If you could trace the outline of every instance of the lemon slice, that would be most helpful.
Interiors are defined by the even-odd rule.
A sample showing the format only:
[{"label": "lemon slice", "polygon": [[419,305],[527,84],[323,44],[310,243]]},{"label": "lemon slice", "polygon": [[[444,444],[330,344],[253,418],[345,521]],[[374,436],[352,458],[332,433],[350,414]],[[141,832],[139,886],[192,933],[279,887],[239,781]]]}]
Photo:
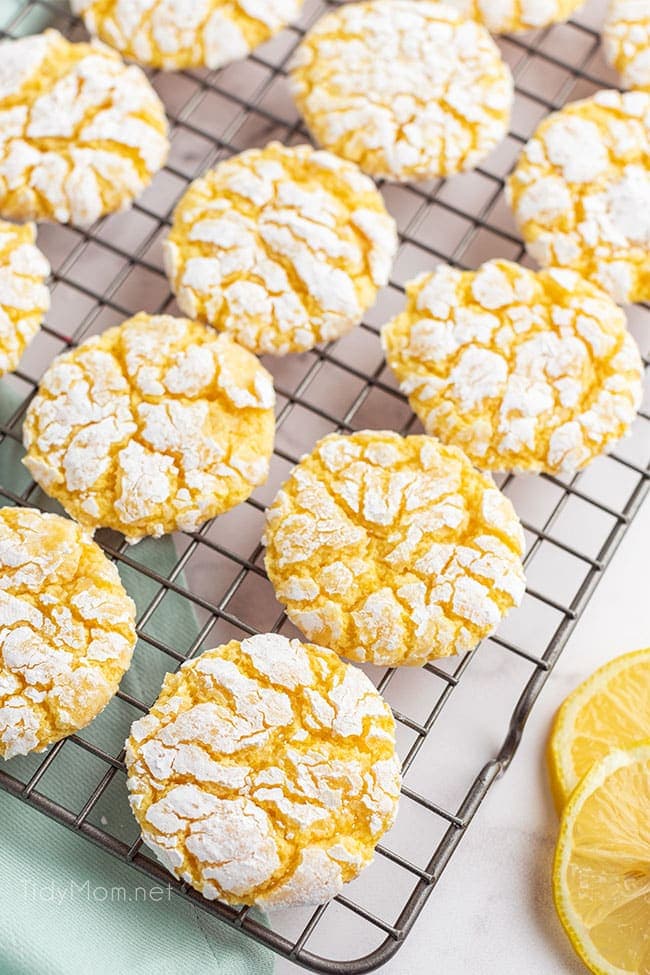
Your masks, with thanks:
[{"label": "lemon slice", "polygon": [[614,748],[625,748],[650,736],[650,648],[620,656],[599,669],[566,698],[556,714],[547,749],[547,756],[552,790],[558,812],[562,809],[577,783],[595,762]]},{"label": "lemon slice", "polygon": [[591,971],[597,975],[646,975],[650,970],[650,741],[645,741],[627,750],[616,749],[599,760],[575,788],[563,812],[555,858],[553,880],[556,908],[574,948]]}]

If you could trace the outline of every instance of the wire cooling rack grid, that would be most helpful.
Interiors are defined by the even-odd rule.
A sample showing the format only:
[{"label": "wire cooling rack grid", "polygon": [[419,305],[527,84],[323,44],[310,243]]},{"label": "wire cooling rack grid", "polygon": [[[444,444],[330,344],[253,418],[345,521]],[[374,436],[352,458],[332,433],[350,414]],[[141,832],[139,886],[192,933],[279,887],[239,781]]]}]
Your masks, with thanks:
[{"label": "wire cooling rack grid", "polygon": [[[141,847],[127,804],[121,745],[131,722],[155,700],[163,674],[187,657],[231,637],[267,629],[295,632],[282,614],[263,571],[260,538],[264,508],[301,453],[328,431],[390,427],[406,433],[419,429],[383,362],[376,330],[401,304],[404,281],[443,260],[471,268],[491,256],[526,259],[503,197],[503,181],[523,143],[543,115],[569,100],[617,82],[601,58],[598,34],[602,11],[590,3],[572,23],[498,42],[518,81],[512,133],[479,170],[461,177],[414,186],[381,187],[400,228],[401,245],[392,280],[365,323],[337,343],[311,353],[265,362],[276,378],[279,403],[277,444],[269,483],[248,502],[195,533],[175,536],[176,562],[165,576],[142,563],[142,545],[129,549],[118,536],[99,532],[100,541],[119,565],[127,585],[134,578],[150,592],[149,605],[140,616],[138,654],[156,662],[157,683],[138,696],[130,692],[129,674],[108,710],[85,731],[53,746],[46,754],[13,760],[0,769],[0,786],[166,884],[169,875]],[[526,529],[528,590],[522,606],[475,652],[414,671],[365,668],[395,710],[405,783],[397,824],[383,842],[373,865],[332,904],[313,910],[274,913],[270,919],[206,901],[183,885],[172,884],[179,893],[304,967],[333,973],[363,973],[388,961],[404,940],[488,790],[513,756],[527,716],[565,642],[647,490],[650,414],[640,414],[632,437],[575,478],[506,476],[499,483],[515,504]],[[15,374],[1,380],[13,403],[0,417],[0,467],[12,470],[0,490],[3,503],[37,504],[40,496],[20,464],[21,421],[40,375],[55,353],[139,311],[176,310],[162,270],[160,246],[175,202],[189,181],[221,157],[273,138],[292,143],[306,139],[285,85],[285,64],[302,34],[333,2],[307,0],[300,26],[286,31],[250,58],[218,72],[152,73],[152,81],[164,100],[173,127],[170,163],[130,212],[100,221],[88,231],[42,225],[38,239],[54,267],[52,313]],[[0,34],[13,37],[54,26],[75,40],[85,36],[65,3],[42,0],[1,0]],[[193,611],[199,629],[180,646],[168,646],[153,634],[156,616],[171,594]],[[629,316],[637,340],[650,335],[650,311],[637,305]],[[107,713],[121,734],[112,742],[103,735]]]}]

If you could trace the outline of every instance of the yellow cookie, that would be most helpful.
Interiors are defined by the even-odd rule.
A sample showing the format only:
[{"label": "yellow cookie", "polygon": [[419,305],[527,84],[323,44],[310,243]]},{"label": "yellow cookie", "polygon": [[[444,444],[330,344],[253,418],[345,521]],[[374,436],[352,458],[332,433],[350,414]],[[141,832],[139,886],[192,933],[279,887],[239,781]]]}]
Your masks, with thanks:
[{"label": "yellow cookie", "polygon": [[157,68],[176,69],[204,66],[214,69],[245,56],[297,18],[304,0],[188,0],[75,0],[71,0],[72,11],[83,17],[87,29],[118,50],[126,57]]},{"label": "yellow cookie", "polygon": [[650,93],[599,91],[590,98],[570,104],[543,120],[524,150],[508,182],[507,193],[528,250],[542,266],[570,267],[604,288],[619,303],[650,300]]},{"label": "yellow cookie", "polygon": [[232,904],[259,904],[267,907],[325,903],[372,860],[376,844],[395,819],[400,786],[400,768],[395,752],[395,724],[389,708],[363,672],[341,662],[331,651],[274,634],[263,634],[207,651],[166,677],[160,696],[148,715],[133,724],[125,749],[131,805],[146,842],[170,871],[210,899],[218,898]]},{"label": "yellow cookie", "polygon": [[322,18],[305,37],[292,60],[290,81],[296,102],[314,138],[326,148],[357,163],[366,173],[394,180],[423,180],[467,170],[479,164],[507,133],[513,94],[512,77],[488,31],[476,21],[465,19],[454,8],[425,0],[373,0],[343,5]]},{"label": "yellow cookie", "polygon": [[50,305],[49,291],[44,282],[50,272],[48,261],[35,245],[36,229],[32,223],[20,226],[0,221],[0,375],[15,369],[27,345],[35,336]]},{"label": "yellow cookie", "polygon": [[489,476],[479,473],[460,450],[425,436],[402,437],[392,432],[365,431],[348,436],[327,435],[296,467],[267,512],[266,570],[290,619],[310,638],[349,658],[384,665],[420,665],[435,658],[470,650],[495,629],[503,616],[521,600],[525,588],[521,557],[524,545],[522,529],[510,501],[499,492]]},{"label": "yellow cookie", "polygon": [[650,89],[650,0],[610,0],[602,36],[604,50],[607,60],[620,73],[623,84],[629,88]]},{"label": "yellow cookie", "polygon": [[387,284],[397,242],[395,225],[373,183],[350,163],[308,146],[287,147],[275,142],[262,149],[253,149],[226,160],[192,184],[175,209],[173,226],[163,249],[168,276],[183,311],[230,333],[252,352],[277,354],[304,351],[323,341],[331,341],[355,326],[375,300],[379,288]]},{"label": "yellow cookie", "polygon": [[43,377],[25,418],[23,433],[27,455],[24,462],[40,486],[82,524],[92,529],[103,526],[122,532],[131,544],[146,535],[158,536],[179,529],[189,531],[247,498],[266,479],[274,438],[274,392],[271,377],[255,357],[224,335],[219,336],[202,324],[185,319],[141,314],[84,342],[81,346],[56,358]]},{"label": "yellow cookie", "polygon": [[13,219],[31,219],[90,224],[103,215],[125,208],[148,184],[166,160],[168,150],[167,125],[163,107],[143,72],[135,66],[127,67],[118,54],[98,43],[71,43],[53,29],[44,33],[0,42],[0,214]]},{"label": "yellow cookie", "polygon": [[518,34],[528,30],[536,30],[541,27],[547,27],[551,24],[560,24],[569,19],[573,12],[583,5],[586,0],[506,0],[505,4],[503,0],[446,0],[466,17],[473,17],[481,22],[494,34]]},{"label": "yellow cookie", "polygon": [[382,341],[388,362],[427,432],[463,449],[477,466],[491,470],[525,470],[572,474],[626,434],[641,400],[643,367],[636,344],[627,330],[624,312],[602,291],[571,270],[555,268],[537,273],[502,259],[483,264],[476,272],[465,272],[443,265],[407,284],[407,309],[382,328]]},{"label": "yellow cookie", "polygon": [[460,11],[464,16],[471,17],[483,23],[492,33],[519,33],[541,28],[551,24],[564,22],[583,4],[585,0],[506,0],[447,0],[450,4]]},{"label": "yellow cookie", "polygon": [[135,643],[135,607],[121,583],[118,571],[84,530],[70,520],[53,514],[42,514],[33,509],[3,507],[0,511],[0,752],[4,758],[43,750],[50,744],[86,726],[109,703],[129,665]]}]

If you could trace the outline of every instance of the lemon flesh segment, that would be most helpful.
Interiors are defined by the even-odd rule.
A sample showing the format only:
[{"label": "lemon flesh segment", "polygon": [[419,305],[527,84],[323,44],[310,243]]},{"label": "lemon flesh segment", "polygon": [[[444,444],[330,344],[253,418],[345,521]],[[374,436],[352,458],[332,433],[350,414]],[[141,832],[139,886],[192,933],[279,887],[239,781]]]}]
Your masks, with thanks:
[{"label": "lemon flesh segment", "polygon": [[557,712],[548,744],[547,753],[550,780],[556,807],[560,812],[574,788],[594,763],[614,748],[627,748],[639,741],[650,737],[650,647],[620,656],[600,668],[568,696]]},{"label": "lemon flesh segment", "polygon": [[563,813],[554,865],[553,886],[557,912],[574,948],[590,970],[598,975],[648,975],[650,971],[650,740],[626,750],[616,749],[598,761],[576,787]]}]

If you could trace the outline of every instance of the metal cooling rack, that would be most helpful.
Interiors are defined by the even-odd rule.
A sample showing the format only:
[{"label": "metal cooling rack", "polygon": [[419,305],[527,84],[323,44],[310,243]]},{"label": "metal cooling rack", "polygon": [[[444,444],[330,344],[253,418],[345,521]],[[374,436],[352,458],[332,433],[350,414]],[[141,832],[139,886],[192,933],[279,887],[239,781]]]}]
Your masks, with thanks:
[{"label": "metal cooling rack", "polygon": [[[263,573],[259,540],[264,508],[301,453],[327,431],[388,427],[411,433],[420,429],[384,365],[377,330],[400,304],[405,280],[443,260],[470,268],[493,256],[526,260],[503,197],[504,177],[540,118],[569,100],[617,82],[601,58],[598,33],[602,11],[591,3],[569,24],[498,42],[518,81],[512,133],[477,171],[449,180],[411,186],[381,187],[400,228],[401,245],[392,280],[366,321],[343,340],[310,353],[265,363],[275,376],[279,402],[277,443],[269,483],[248,502],[195,533],[174,536],[174,559],[165,575],[143,564],[140,545],[129,549],[118,536],[99,532],[99,540],[119,565],[127,586],[135,577],[148,593],[146,607],[139,613],[137,653],[158,667],[157,685],[133,693],[128,674],[114,702],[88,729],[57,744],[43,755],[11,760],[0,769],[0,786],[164,884],[171,878],[141,847],[127,804],[121,745],[131,722],[153,703],[164,673],[190,656],[231,637],[271,629],[293,634]],[[333,903],[313,910],[273,913],[269,919],[205,900],[184,885],[171,882],[177,893],[300,965],[320,972],[361,973],[385,963],[399,949],[486,794],[513,757],[528,715],[568,637],[647,491],[650,414],[640,413],[632,438],[573,478],[506,476],[499,484],[515,503],[526,530],[528,590],[522,606],[475,652],[414,671],[365,668],[394,709],[405,784],[397,823],[381,844],[374,864]],[[52,262],[53,303],[48,322],[27,353],[18,372],[1,380],[12,405],[0,398],[0,465],[13,471],[1,489],[2,503],[39,504],[45,501],[20,465],[21,421],[42,371],[57,352],[139,311],[176,311],[162,270],[160,246],[175,202],[189,181],[221,157],[274,138],[293,144],[306,138],[288,93],[285,76],[286,61],[305,30],[334,2],[307,0],[301,22],[243,61],[218,72],[152,73],[152,81],[164,100],[173,129],[170,163],[130,212],[100,221],[88,231],[42,225],[38,240]],[[17,36],[55,26],[74,40],[85,36],[65,3],[43,0],[0,0],[0,35]],[[155,619],[170,598],[191,613],[197,627],[181,645],[170,646],[156,634]],[[650,310],[637,305],[629,316],[637,339],[650,336]],[[480,708],[486,694],[497,707]]]}]

